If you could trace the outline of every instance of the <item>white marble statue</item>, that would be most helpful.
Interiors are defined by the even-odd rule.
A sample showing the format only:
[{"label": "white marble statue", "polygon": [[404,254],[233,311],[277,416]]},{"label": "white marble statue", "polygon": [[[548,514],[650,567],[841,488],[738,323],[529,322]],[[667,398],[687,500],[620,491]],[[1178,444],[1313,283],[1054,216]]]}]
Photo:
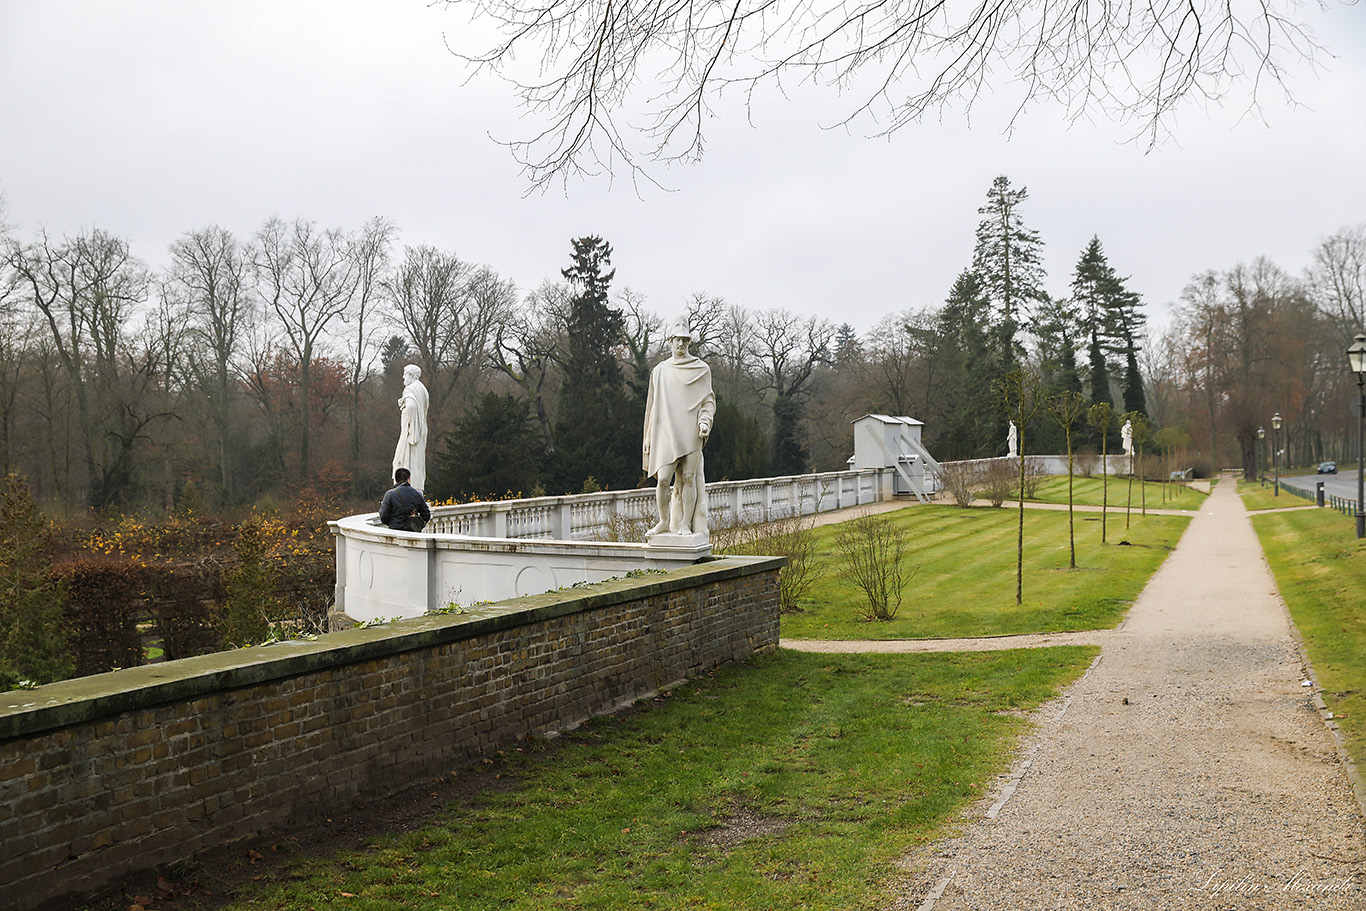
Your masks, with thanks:
[{"label": "white marble statue", "polygon": [[1010,420],[1007,438],[1007,442],[1008,450],[1007,457],[1014,458],[1018,456],[1018,431],[1015,423]]},{"label": "white marble statue", "polygon": [[660,521],[647,532],[647,537],[663,534],[708,536],[707,507],[702,449],[711,431],[716,406],[710,369],[706,363],[688,352],[694,337],[685,320],[679,317],[670,324],[668,340],[672,356],[656,366],[651,373],[644,420],[643,466],[648,476],[657,476],[656,503]]},{"label": "white marble statue", "polygon": [[428,391],[420,379],[421,367],[409,364],[404,369],[404,391],[398,402],[400,409],[400,436],[397,444],[392,467],[395,471],[399,468],[407,468],[411,476],[409,484],[420,491],[425,487],[426,451],[428,432],[427,416],[429,399]]},{"label": "white marble statue", "polygon": [[1121,441],[1123,454],[1131,456],[1133,448],[1132,439],[1132,421],[1126,420],[1121,429]]}]

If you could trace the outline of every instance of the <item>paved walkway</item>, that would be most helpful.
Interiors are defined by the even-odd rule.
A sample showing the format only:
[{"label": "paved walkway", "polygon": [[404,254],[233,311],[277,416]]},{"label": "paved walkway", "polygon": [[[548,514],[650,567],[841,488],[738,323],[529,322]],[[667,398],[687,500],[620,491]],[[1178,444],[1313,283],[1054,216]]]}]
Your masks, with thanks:
[{"label": "paved walkway", "polygon": [[1122,628],[1099,635],[1103,653],[1083,678],[1040,714],[1038,728],[1023,742],[1014,768],[965,820],[962,833],[905,860],[916,884],[894,906],[909,911],[961,911],[965,909],[1366,909],[1366,823],[1333,738],[1317,711],[1288,618],[1234,484],[1220,484],[1192,522],[1177,548],[1138,598]]}]

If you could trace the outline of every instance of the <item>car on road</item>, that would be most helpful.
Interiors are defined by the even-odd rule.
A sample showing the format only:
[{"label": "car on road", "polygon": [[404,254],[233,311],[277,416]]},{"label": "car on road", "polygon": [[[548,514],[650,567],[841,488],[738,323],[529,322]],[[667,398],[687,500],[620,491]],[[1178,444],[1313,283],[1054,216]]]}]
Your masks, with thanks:
[{"label": "car on road", "polygon": [[1337,467],[1335,462],[1331,461],[1320,462],[1317,468],[1317,474],[1333,474],[1337,473]]}]

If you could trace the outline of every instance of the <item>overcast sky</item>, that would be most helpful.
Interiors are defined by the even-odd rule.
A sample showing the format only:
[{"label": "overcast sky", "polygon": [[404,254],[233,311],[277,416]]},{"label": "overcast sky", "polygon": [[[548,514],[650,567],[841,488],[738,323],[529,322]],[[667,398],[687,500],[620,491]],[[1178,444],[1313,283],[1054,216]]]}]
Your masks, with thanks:
[{"label": "overcast sky", "polygon": [[631,287],[662,315],[674,313],[692,292],[705,292],[753,308],[782,307],[867,330],[888,312],[941,304],[956,274],[970,262],[979,207],[998,173],[1030,192],[1022,216],[1044,239],[1049,292],[1064,294],[1084,243],[1095,234],[1159,323],[1192,274],[1266,255],[1293,273],[1303,269],[1318,238],[1366,219],[1366,9],[1354,4],[1309,11],[1318,36],[1338,57],[1290,73],[1298,108],[1290,109],[1272,89],[1264,94],[1260,119],[1246,116],[1246,95],[1227,108],[1188,106],[1175,123],[1176,139],[1145,155],[1111,122],[1065,128],[1057,112],[1037,105],[1008,138],[990,100],[968,121],[955,112],[880,140],[826,127],[837,120],[841,99],[808,93],[768,102],[749,119],[723,116],[710,130],[704,160],[657,174],[672,192],[599,180],[530,196],[518,165],[492,138],[524,137],[529,129],[510,92],[496,83],[463,84],[464,71],[443,44],[462,17],[419,0],[372,2],[0,0],[0,191],[8,198],[8,220],[24,238],[45,227],[56,236],[98,227],[129,238],[138,257],[161,267],[170,241],[187,231],[218,223],[246,237],[273,215],[351,229],[377,214],[397,223],[403,244],[431,244],[492,267],[528,290],[568,265],[571,237],[597,233],[613,243],[618,288]]}]

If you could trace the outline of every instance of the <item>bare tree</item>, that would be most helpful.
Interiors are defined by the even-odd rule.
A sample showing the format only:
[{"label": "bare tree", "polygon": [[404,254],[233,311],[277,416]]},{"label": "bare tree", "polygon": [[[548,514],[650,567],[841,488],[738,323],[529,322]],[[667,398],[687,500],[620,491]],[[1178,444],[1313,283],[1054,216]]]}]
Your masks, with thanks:
[{"label": "bare tree", "polygon": [[[968,113],[983,92],[1010,87],[1018,116],[1033,100],[1055,101],[1072,120],[1112,117],[1151,146],[1164,137],[1172,113],[1187,98],[1226,100],[1232,83],[1249,84],[1252,107],[1268,85],[1284,88],[1285,66],[1314,58],[1320,49],[1291,0],[1242,5],[1232,0],[1098,4],[1071,0],[1054,5],[1023,0],[959,5],[930,0],[887,3],[877,0],[781,5],[765,0],[623,5],[607,0],[478,0],[475,16],[495,23],[500,35],[490,46],[454,48],[474,73],[491,72],[516,84],[524,106],[545,120],[540,133],[508,143],[535,185],[623,165],[638,175],[641,154],[629,137],[641,134],[646,157],[666,161],[694,160],[704,153],[704,123],[714,116],[713,101],[732,88],[751,104],[758,89],[801,80],[856,93],[843,123],[866,117],[880,137],[958,104]],[[524,53],[537,60],[531,70],[517,70]]]},{"label": "bare tree", "polygon": [[1349,341],[1366,326],[1366,223],[1340,229],[1331,236],[1321,239],[1313,252],[1313,260],[1307,272],[1308,291],[1317,309],[1334,324],[1344,351]]},{"label": "bare tree", "polygon": [[618,309],[623,313],[625,341],[630,368],[626,381],[632,392],[641,402],[645,401],[648,390],[652,359],[663,350],[665,341],[662,337],[665,324],[664,319],[645,305],[645,296],[628,288],[623,288],[617,296]]},{"label": "bare tree", "polygon": [[404,258],[387,284],[391,315],[397,327],[409,340],[432,395],[432,415],[444,416],[446,403],[464,375],[483,366],[496,339],[508,321],[515,304],[515,287],[488,268],[467,263],[454,254],[426,246],[406,249]]},{"label": "bare tree", "polygon": [[140,394],[165,365],[129,340],[136,328],[138,312],[147,297],[149,277],[146,265],[131,255],[127,241],[97,229],[55,245],[44,232],[37,241],[23,246],[11,244],[6,258],[28,304],[34,307],[47,331],[49,349],[71,387],[77,418],[75,430],[85,469],[84,482],[89,504],[101,509],[126,496],[131,486],[132,452],[148,424],[165,414],[148,410]]},{"label": "bare tree", "polygon": [[163,297],[182,313],[188,333],[186,367],[194,383],[207,399],[214,432],[215,455],[224,496],[231,499],[235,496],[233,459],[229,456],[232,407],[239,390],[240,372],[235,360],[254,313],[250,291],[250,253],[230,231],[215,225],[188,233],[171,244],[171,262],[163,281]]},{"label": "bare tree", "polygon": [[1049,398],[1047,405],[1049,414],[1064,432],[1067,455],[1070,568],[1076,569],[1074,523],[1074,475],[1073,432],[1086,413],[1086,405],[1080,393],[1073,390],[1065,390]]},{"label": "bare tree", "polygon": [[913,415],[917,410],[917,406],[926,402],[931,392],[930,361],[926,352],[932,339],[934,315],[926,311],[906,311],[885,316],[866,334],[864,345],[866,355],[862,364],[862,374],[868,397],[879,403],[879,409],[895,415]]},{"label": "bare tree", "polygon": [[1220,272],[1210,271],[1194,277],[1175,310],[1183,380],[1192,397],[1199,399],[1209,434],[1210,466],[1218,464],[1220,433],[1232,435],[1245,477],[1256,477],[1257,430],[1277,410],[1286,416],[1288,437],[1303,442],[1342,375],[1340,359],[1323,357],[1322,325],[1300,283],[1265,257]]},{"label": "bare tree", "polygon": [[314,358],[321,356],[335,324],[344,320],[358,284],[359,274],[348,237],[340,230],[321,230],[312,222],[300,219],[288,224],[274,217],[258,231],[254,262],[257,289],[276,319],[286,345],[298,365],[299,401],[299,480],[306,481],[311,477],[312,376]]},{"label": "bare tree", "polygon": [[780,308],[759,312],[755,318],[755,328],[752,341],[759,373],[760,389],[773,392],[778,398],[790,399],[800,394],[818,364],[828,364],[831,360],[830,346],[837,330],[829,321],[812,316],[805,318]]},{"label": "bare tree", "polygon": [[528,294],[521,308],[514,317],[494,327],[493,356],[496,368],[518,384],[529,401],[541,429],[544,455],[552,455],[555,450],[553,426],[545,401],[546,382],[563,364],[572,289],[564,283],[547,282]]},{"label": "bare tree", "polygon": [[805,399],[809,383],[818,365],[832,364],[830,345],[837,328],[828,321],[810,317],[803,318],[783,309],[761,311],[755,318],[754,349],[756,354],[758,390],[767,397],[774,417],[772,456],[773,470],[780,474],[796,474],[807,470],[810,455],[802,438],[802,426],[805,416]]},{"label": "bare tree", "polygon": [[372,312],[381,295],[383,280],[389,264],[390,248],[397,230],[393,223],[377,215],[368,221],[350,239],[348,246],[356,276],[356,285],[349,316],[352,323],[349,403],[351,483],[353,496],[360,494],[364,487],[359,466],[362,442],[361,421],[362,381],[369,371],[373,355],[372,336],[375,330]]},{"label": "bare tree", "polygon": [[5,219],[7,204],[4,194],[0,191],[0,473],[8,474],[16,465],[14,441],[17,417],[17,400],[24,381],[24,357],[27,352],[33,319],[20,302],[18,276],[8,265],[8,255],[13,246]]},{"label": "bare tree", "polygon": [[713,363],[714,385],[718,396],[738,402],[746,390],[752,389],[752,375],[757,365],[757,326],[754,316],[744,307],[730,304],[719,313],[714,323],[714,332],[706,345],[717,356]]},{"label": "bare tree", "polygon": [[722,297],[709,295],[704,292],[695,292],[689,296],[684,311],[688,323],[697,337],[697,346],[698,356],[705,358],[714,350],[720,333],[720,325],[727,313],[729,306]]},{"label": "bare tree", "polygon": [[1087,413],[1088,422],[1099,432],[1101,443],[1101,462],[1103,495],[1102,500],[1102,544],[1107,541],[1108,493],[1108,437],[1117,425],[1118,416],[1110,402],[1100,402],[1090,406]]},{"label": "bare tree", "polygon": [[997,389],[1006,413],[1015,424],[1018,432],[1019,457],[1014,461],[1018,472],[1017,576],[1016,595],[1016,605],[1022,604],[1023,555],[1024,543],[1024,503],[1026,492],[1026,461],[1025,454],[1027,429],[1041,408],[1045,406],[1042,381],[1037,374],[1017,368],[1008,373],[997,382]]}]

